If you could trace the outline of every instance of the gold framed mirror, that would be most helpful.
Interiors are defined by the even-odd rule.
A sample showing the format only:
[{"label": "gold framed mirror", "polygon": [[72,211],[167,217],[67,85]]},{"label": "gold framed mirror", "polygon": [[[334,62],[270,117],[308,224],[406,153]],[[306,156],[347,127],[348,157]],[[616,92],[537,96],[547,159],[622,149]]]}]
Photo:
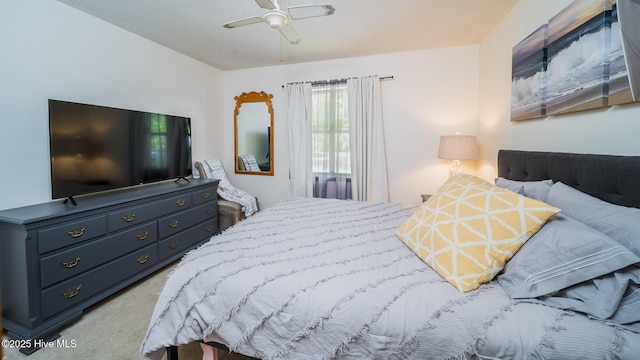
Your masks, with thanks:
[{"label": "gold framed mirror", "polygon": [[234,113],[235,173],[239,174],[274,175],[273,144],[273,136],[274,114],[271,100],[273,95],[261,91],[245,93],[235,97],[236,104]]}]

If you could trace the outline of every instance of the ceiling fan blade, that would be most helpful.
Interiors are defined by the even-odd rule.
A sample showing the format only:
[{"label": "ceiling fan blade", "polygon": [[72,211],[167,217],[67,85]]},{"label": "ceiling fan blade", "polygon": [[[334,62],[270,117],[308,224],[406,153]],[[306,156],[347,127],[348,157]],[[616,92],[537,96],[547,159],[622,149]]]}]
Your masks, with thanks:
[{"label": "ceiling fan blade", "polygon": [[255,0],[258,5],[262,8],[270,10],[276,9],[276,7],[271,0]]},{"label": "ceiling fan blade", "polygon": [[242,19],[235,21],[231,22],[223,25],[224,28],[234,28],[251,24],[263,22],[263,18],[259,17],[251,17],[249,18]]},{"label": "ceiling fan blade", "polygon": [[291,24],[290,23],[283,26],[278,29],[285,38],[292,44],[298,44],[301,40],[297,33]]},{"label": "ceiling fan blade", "polygon": [[288,12],[290,16],[293,20],[315,17],[326,16],[334,14],[335,9],[332,5],[328,4],[318,4],[316,5],[309,5],[293,6],[288,8]]}]

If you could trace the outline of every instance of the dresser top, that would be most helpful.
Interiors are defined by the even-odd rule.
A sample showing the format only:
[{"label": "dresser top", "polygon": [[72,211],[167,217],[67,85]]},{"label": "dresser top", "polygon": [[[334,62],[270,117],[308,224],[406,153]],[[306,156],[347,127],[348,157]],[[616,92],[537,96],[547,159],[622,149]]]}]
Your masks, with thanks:
[{"label": "dresser top", "polygon": [[61,199],[45,203],[32,205],[0,211],[0,223],[19,224],[23,225],[57,217],[67,216],[117,205],[139,201],[150,200],[157,196],[176,194],[192,191],[196,191],[199,187],[215,185],[220,181],[216,179],[189,179],[189,183],[185,179],[177,181],[173,180],[136,186],[105,192],[74,197],[77,205],[72,204]]}]

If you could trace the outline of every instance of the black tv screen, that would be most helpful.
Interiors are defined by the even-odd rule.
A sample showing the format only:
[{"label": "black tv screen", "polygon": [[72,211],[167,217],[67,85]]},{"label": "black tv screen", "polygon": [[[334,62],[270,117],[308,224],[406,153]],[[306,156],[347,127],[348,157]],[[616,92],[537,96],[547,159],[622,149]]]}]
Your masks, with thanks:
[{"label": "black tv screen", "polygon": [[49,100],[49,116],[52,199],[69,198],[75,196],[171,179],[177,179],[191,175],[191,118],[55,100]]}]

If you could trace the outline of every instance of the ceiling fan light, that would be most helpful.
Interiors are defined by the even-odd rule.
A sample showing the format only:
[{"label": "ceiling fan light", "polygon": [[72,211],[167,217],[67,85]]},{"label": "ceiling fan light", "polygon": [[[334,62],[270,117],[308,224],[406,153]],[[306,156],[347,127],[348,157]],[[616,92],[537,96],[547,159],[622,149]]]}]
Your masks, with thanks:
[{"label": "ceiling fan light", "polygon": [[284,26],[288,23],[288,19],[287,15],[283,12],[276,10],[271,10],[273,11],[268,11],[264,14],[263,19],[269,26],[275,29],[279,29]]}]

